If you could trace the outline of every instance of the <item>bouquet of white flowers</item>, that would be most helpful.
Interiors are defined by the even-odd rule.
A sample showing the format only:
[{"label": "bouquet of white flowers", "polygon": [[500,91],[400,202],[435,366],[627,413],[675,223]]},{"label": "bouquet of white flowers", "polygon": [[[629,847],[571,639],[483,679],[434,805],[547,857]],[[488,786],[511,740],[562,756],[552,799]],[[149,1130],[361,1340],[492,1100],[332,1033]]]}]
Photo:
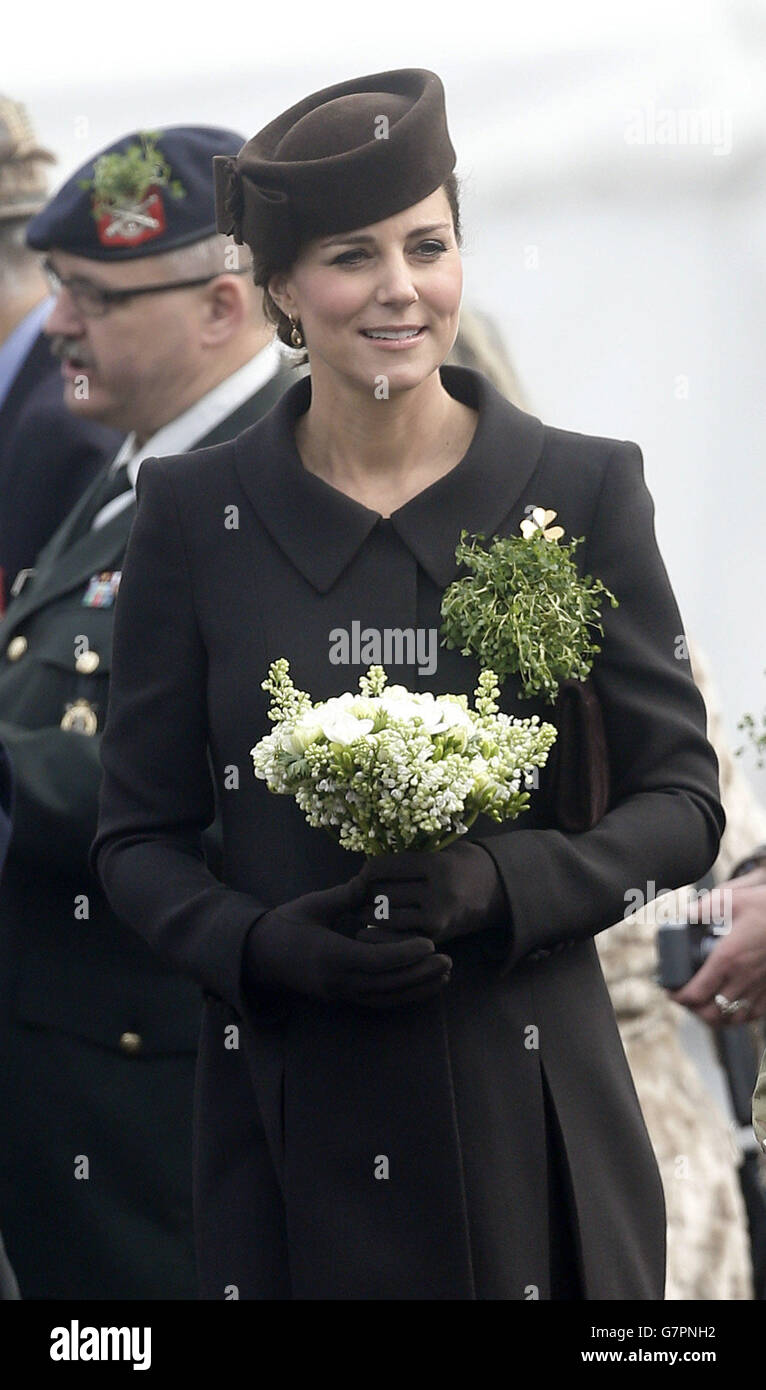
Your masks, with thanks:
[{"label": "bouquet of white flowers", "polygon": [[514,818],[528,806],[529,792],[521,787],[535,769],[544,766],[557,729],[535,716],[521,720],[498,711],[495,672],[483,670],[475,694],[475,708],[470,709],[466,695],[414,693],[399,685],[388,686],[384,669],[375,665],[359,680],[359,691],[317,703],[293,685],[286,659],[273,662],[262,687],[272,696],[269,717],[276,727],[251,750],[255,774],[272,792],[292,795],[311,826],[328,828],[345,849],[371,855],[411,850],[440,850],[466,832],[481,812],[498,822]]}]

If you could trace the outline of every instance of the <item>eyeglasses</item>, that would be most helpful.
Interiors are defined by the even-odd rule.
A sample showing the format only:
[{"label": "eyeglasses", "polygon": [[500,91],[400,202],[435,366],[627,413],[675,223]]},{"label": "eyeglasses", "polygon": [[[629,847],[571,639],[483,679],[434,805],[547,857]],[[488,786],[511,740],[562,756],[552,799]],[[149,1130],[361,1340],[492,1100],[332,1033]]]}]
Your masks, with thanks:
[{"label": "eyeglasses", "polygon": [[95,318],[102,317],[112,308],[140,295],[161,293],[198,286],[208,283],[224,274],[242,274],[251,273],[253,267],[249,266],[230,271],[220,271],[204,277],[125,289],[112,289],[99,286],[82,277],[62,277],[48,259],[42,261],[42,267],[53,295],[58,296],[63,288],[69,293],[76,307],[83,316]]}]

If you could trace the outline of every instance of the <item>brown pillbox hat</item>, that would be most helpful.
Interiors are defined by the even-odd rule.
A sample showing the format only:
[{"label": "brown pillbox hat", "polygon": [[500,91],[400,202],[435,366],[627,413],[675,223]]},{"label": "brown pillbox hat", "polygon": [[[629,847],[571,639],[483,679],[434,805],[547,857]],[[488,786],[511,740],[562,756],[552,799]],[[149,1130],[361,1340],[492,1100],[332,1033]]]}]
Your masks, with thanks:
[{"label": "brown pillbox hat", "polygon": [[447,128],[443,86],[438,76],[429,70],[401,69],[357,78],[316,92],[287,110],[250,139],[235,158],[220,156],[213,158],[218,230],[250,245],[256,255],[281,268],[288,267],[304,240],[378,222],[422,200],[442,185],[457,161]]}]

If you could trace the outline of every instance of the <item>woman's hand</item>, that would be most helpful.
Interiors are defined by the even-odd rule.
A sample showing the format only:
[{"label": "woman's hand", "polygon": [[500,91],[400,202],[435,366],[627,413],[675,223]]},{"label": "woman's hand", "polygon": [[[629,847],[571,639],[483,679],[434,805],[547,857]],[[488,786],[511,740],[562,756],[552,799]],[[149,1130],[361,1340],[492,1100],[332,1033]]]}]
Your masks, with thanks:
[{"label": "woman's hand", "polygon": [[244,956],[245,988],[248,983],[284,989],[324,1000],[339,1000],[378,1009],[394,1008],[421,1001],[437,993],[448,982],[452,962],[448,956],[435,953],[433,943],[423,935],[383,945],[349,939],[332,928],[337,917],[359,906],[364,890],[358,878],[330,890],[310,893],[268,912],[255,923],[248,934]]},{"label": "woman's hand", "polygon": [[[718,893],[724,895],[722,901],[726,908],[724,920],[730,912],[731,928],[719,941],[702,967],[682,989],[671,993],[670,998],[690,1009],[711,1025],[747,1022],[766,1015],[766,874],[761,867],[748,874],[720,885],[712,890],[714,904]],[[728,1014],[722,1013],[715,1001],[716,994],[731,1002],[743,1000],[742,1007]],[[711,897],[709,893],[700,895],[699,912],[703,919]]]},{"label": "woman's hand", "polygon": [[437,945],[457,937],[506,923],[510,920],[510,911],[502,884],[492,857],[482,846],[466,841],[459,841],[441,851],[410,852],[377,856],[368,861],[357,878],[365,887],[363,923],[360,917],[357,941],[389,942],[404,933],[415,933],[427,937]]}]

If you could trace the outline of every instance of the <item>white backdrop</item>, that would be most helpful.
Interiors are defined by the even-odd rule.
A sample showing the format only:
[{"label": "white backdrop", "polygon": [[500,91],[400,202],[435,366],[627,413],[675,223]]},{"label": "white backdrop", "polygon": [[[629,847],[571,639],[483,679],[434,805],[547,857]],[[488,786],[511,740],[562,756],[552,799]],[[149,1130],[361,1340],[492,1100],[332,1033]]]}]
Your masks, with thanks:
[{"label": "white backdrop", "polygon": [[[766,595],[766,551],[760,527],[766,508],[763,385],[766,369],[766,0],[645,0],[628,12],[605,0],[548,0],[419,8],[401,0],[362,6],[347,0],[251,8],[224,3],[187,16],[176,2],[136,0],[124,9],[91,2],[56,8],[47,1],[6,22],[4,90],[27,102],[42,138],[59,154],[59,182],[91,153],[131,129],[186,122],[230,125],[248,137],[283,108],[314,89],[361,73],[402,66],[431,66],[445,82],[450,127],[464,189],[466,301],[492,313],[503,331],[533,411],[553,425],[640,442],[657,510],[657,533],[687,629],[712,658],[733,743],[740,712],[766,704],[766,646],[761,605]],[[745,760],[761,798],[766,800],[766,774]]]}]

